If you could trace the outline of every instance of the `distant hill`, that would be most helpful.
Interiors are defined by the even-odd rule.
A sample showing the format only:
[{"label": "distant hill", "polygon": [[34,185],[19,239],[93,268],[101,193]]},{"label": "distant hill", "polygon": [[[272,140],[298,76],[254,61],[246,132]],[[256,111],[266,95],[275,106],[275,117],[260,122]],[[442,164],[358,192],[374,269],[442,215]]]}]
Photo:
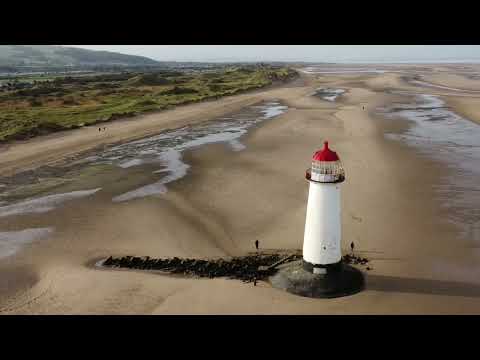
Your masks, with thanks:
[{"label": "distant hill", "polygon": [[97,51],[77,48],[47,45],[0,45],[0,66],[7,67],[49,67],[68,66],[72,67],[87,66],[156,66],[160,63],[147,57],[128,55],[106,51]]}]

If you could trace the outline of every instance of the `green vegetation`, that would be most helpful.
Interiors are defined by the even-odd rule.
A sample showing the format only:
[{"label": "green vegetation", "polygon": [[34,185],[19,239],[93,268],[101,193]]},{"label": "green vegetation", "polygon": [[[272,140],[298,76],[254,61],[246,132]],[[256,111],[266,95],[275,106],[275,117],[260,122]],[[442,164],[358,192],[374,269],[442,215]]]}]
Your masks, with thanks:
[{"label": "green vegetation", "polygon": [[168,70],[153,72],[130,72],[89,75],[51,76],[40,80],[36,74],[33,78],[26,77],[10,80],[0,85],[0,142],[15,139],[23,139],[56,131],[75,128],[152,111],[162,110],[176,105],[184,104],[236,94],[240,92],[263,87],[277,81],[285,81],[297,75],[295,71],[289,68],[266,66],[222,67],[207,71],[176,71]]}]

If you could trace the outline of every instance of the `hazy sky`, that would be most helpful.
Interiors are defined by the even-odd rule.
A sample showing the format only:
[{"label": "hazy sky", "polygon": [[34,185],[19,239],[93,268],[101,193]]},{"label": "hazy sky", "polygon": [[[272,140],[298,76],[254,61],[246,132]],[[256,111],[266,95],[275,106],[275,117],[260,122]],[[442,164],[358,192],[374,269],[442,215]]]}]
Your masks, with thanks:
[{"label": "hazy sky", "polygon": [[455,61],[471,61],[480,62],[480,45],[460,45],[456,46],[450,45],[263,45],[176,45],[65,45],[97,50],[107,50],[129,54],[146,56],[161,61],[287,61],[328,62],[398,62],[407,61],[430,62]]}]

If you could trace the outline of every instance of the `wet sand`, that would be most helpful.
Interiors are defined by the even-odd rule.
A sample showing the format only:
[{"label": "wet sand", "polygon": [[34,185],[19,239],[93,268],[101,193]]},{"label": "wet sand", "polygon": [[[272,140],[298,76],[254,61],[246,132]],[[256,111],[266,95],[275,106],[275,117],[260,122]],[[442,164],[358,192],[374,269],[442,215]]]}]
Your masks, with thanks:
[{"label": "wet sand", "polygon": [[[31,242],[14,255],[0,260],[0,270],[12,280],[18,274],[28,274],[0,287],[0,312],[10,314],[395,314],[433,314],[480,313],[480,289],[478,251],[470,239],[462,237],[460,229],[449,221],[448,213],[434,187],[453,171],[443,163],[424,155],[414,146],[386,137],[385,133],[403,134],[413,125],[412,121],[385,117],[377,109],[404,102],[406,97],[385,92],[389,89],[410,90],[415,87],[408,84],[396,73],[363,73],[351,75],[306,76],[302,85],[262,91],[261,96],[243,95],[230,99],[231,107],[219,103],[203,104],[205,111],[197,119],[208,119],[234,111],[259,99],[277,100],[289,107],[288,111],[252,130],[240,140],[246,149],[234,152],[223,144],[210,144],[183,153],[183,161],[190,166],[187,176],[168,184],[166,193],[117,203],[111,200],[126,190],[150,183],[155,166],[144,165],[127,169],[111,168],[82,178],[83,190],[103,188],[91,196],[78,198],[46,212],[0,217],[0,231],[10,232],[49,226],[55,230],[49,238]],[[255,238],[263,249],[299,249],[302,245],[308,187],[304,174],[313,153],[327,139],[340,156],[346,170],[346,180],[342,189],[343,252],[353,240],[359,253],[371,259],[373,270],[366,273],[367,290],[353,296],[327,300],[301,298],[278,290],[263,281],[256,286],[232,280],[177,278],[139,271],[100,270],[91,266],[92,260],[111,255],[148,255],[152,257],[212,257],[244,254],[253,249]],[[55,146],[65,141],[57,134],[52,140],[39,140],[2,154],[0,168],[9,171],[45,162],[45,155],[33,156],[34,152]],[[160,130],[165,125],[179,128],[193,118],[186,109],[177,109],[166,115],[136,125],[135,136]],[[345,93],[330,101],[312,95],[317,88],[346,89]],[[78,140],[80,133],[71,137],[68,153],[92,145]],[[109,140],[118,139],[134,126],[118,123],[118,133]],[[73,190],[66,185],[61,191]]]}]

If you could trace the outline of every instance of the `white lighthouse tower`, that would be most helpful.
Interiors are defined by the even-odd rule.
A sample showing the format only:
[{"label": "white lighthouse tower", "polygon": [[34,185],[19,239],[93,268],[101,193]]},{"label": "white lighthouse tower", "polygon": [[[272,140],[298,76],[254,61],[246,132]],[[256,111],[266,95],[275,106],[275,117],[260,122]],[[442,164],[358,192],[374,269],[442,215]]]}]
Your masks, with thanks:
[{"label": "white lighthouse tower", "polygon": [[345,173],[338,155],[328,147],[328,142],[325,142],[322,150],[315,152],[312,162],[312,166],[306,172],[306,177],[309,182],[309,191],[303,243],[303,260],[286,265],[281,269],[270,279],[273,286],[297,295],[318,298],[330,298],[351,295],[360,291],[364,288],[364,279],[361,271],[350,265],[346,264],[342,261],[341,246],[341,211],[340,192],[341,184],[345,179]]},{"label": "white lighthouse tower", "polygon": [[338,155],[328,147],[328,142],[325,142],[322,150],[314,153],[311,168],[306,171],[306,178],[310,181],[303,245],[303,261],[304,269],[315,274],[325,274],[328,268],[335,267],[341,263],[341,216],[340,187],[345,178],[344,170]]}]

